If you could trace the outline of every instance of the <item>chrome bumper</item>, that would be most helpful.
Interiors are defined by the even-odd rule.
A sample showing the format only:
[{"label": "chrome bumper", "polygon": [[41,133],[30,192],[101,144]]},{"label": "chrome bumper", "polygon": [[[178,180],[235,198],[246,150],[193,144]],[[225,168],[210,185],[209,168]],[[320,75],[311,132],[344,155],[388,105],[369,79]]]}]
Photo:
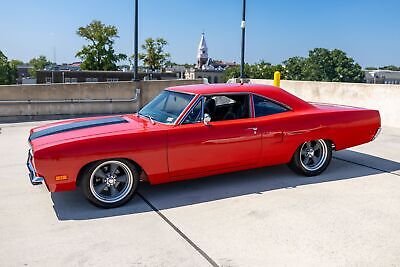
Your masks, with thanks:
[{"label": "chrome bumper", "polygon": [[381,127],[379,127],[376,132],[374,136],[371,141],[373,141],[378,137],[381,132],[382,128],[381,130]]},{"label": "chrome bumper", "polygon": [[31,149],[30,151],[29,149],[27,163],[27,167],[29,171],[29,177],[32,184],[33,185],[37,185],[42,184],[43,181],[44,183],[44,178],[36,175],[36,171],[33,164],[33,157]]}]

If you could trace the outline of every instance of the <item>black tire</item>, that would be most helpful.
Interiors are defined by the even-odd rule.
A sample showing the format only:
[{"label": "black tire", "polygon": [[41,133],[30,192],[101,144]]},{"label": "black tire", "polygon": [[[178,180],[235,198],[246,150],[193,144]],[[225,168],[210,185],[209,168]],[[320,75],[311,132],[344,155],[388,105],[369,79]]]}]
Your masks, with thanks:
[{"label": "black tire", "polygon": [[123,159],[111,159],[109,160],[104,160],[95,162],[86,167],[82,174],[80,186],[86,198],[93,204],[98,207],[105,208],[113,208],[121,206],[125,204],[132,199],[136,192],[140,182],[138,170],[137,170],[136,166],[127,160]]},{"label": "black tire", "polygon": [[[322,139],[306,142],[299,146],[292,157],[291,161],[288,165],[292,170],[299,174],[307,176],[315,176],[321,174],[328,166],[332,158],[332,144],[328,141]],[[308,162],[311,164],[306,164]]]}]

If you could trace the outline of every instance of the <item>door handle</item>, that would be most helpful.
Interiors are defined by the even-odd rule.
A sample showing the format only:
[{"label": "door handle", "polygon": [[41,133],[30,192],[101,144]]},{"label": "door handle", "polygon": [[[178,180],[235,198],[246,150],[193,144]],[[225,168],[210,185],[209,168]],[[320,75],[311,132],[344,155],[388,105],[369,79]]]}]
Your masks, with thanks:
[{"label": "door handle", "polygon": [[257,133],[258,128],[256,127],[250,127],[252,128],[247,128],[247,130],[252,130],[254,134],[258,134]]}]

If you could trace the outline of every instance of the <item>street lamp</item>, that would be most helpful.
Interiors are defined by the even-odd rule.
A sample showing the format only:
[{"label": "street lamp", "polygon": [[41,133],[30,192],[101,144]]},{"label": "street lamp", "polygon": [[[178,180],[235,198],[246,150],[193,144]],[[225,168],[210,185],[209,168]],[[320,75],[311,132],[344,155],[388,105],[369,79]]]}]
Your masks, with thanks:
[{"label": "street lamp", "polygon": [[241,52],[241,58],[240,75],[241,81],[243,84],[245,76],[244,71],[244,62],[245,44],[245,28],[246,4],[246,0],[243,0],[243,9],[241,26],[242,32]]},{"label": "street lamp", "polygon": [[138,72],[138,0],[135,0],[135,16],[134,35],[134,79],[135,81],[139,81]]}]

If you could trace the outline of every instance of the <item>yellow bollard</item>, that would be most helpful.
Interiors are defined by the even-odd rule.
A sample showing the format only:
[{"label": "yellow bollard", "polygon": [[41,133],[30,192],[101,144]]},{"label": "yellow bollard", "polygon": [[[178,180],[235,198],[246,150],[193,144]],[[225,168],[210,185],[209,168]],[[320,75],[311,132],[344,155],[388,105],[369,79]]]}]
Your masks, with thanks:
[{"label": "yellow bollard", "polygon": [[279,87],[280,87],[280,83],[281,75],[279,71],[276,71],[274,74],[274,86]]}]

